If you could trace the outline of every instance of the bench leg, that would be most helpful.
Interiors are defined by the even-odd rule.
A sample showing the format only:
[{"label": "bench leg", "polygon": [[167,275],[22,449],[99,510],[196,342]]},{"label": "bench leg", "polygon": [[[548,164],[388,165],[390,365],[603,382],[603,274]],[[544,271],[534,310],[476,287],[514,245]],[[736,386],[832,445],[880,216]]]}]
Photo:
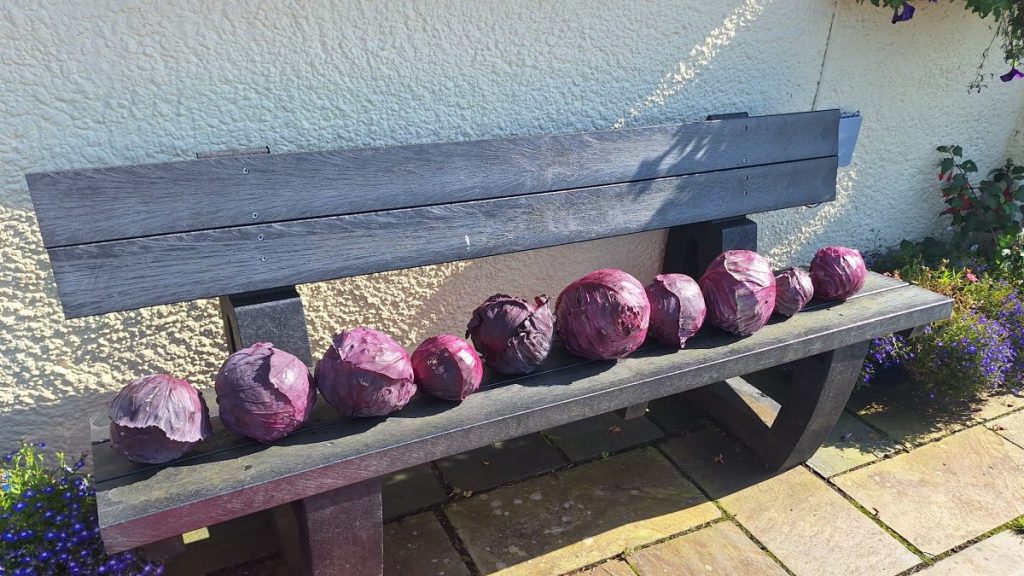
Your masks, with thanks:
[{"label": "bench leg", "polygon": [[306,498],[275,510],[275,515],[281,535],[283,553],[289,565],[291,574],[318,576],[346,575],[379,576],[383,575],[383,526],[380,485],[378,480],[372,480]]},{"label": "bench leg", "polygon": [[766,423],[766,406],[775,404],[769,400],[750,401],[750,392],[735,382],[720,382],[691,391],[688,396],[721,425],[758,453],[770,467],[781,471],[802,463],[809,459],[830,434],[853,390],[867,350],[868,342],[862,342],[787,364],[792,370],[792,383],[771,424]]}]

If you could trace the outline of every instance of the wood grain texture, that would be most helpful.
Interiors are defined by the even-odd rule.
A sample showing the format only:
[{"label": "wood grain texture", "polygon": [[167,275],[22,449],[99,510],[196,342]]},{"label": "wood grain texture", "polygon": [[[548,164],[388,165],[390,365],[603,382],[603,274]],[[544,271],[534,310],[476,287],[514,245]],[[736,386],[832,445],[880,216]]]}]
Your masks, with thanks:
[{"label": "wood grain texture", "polygon": [[109,551],[125,550],[189,530],[373,478],[431,460],[690,389],[821,353],[949,316],[952,304],[948,299],[914,286],[896,286],[838,304],[818,305],[786,321],[776,320],[750,337],[741,338],[710,330],[693,339],[685,350],[674,351],[652,346],[618,362],[579,362],[525,377],[508,379],[455,405],[422,397],[391,417],[337,421],[303,430],[273,446],[247,444],[182,459],[170,466],[145,468],[134,473],[98,483],[100,525]]},{"label": "wood grain texture", "polygon": [[834,199],[836,157],[516,197],[195,232],[50,249],[50,257],[65,314],[68,318],[169,303],[493,255],[602,238]]},{"label": "wood grain texture", "polygon": [[118,239],[467,201],[633,181],[837,155],[839,111],[829,110],[811,112],[584,133],[287,154],[232,156],[167,163],[31,174],[26,176],[46,248]]}]

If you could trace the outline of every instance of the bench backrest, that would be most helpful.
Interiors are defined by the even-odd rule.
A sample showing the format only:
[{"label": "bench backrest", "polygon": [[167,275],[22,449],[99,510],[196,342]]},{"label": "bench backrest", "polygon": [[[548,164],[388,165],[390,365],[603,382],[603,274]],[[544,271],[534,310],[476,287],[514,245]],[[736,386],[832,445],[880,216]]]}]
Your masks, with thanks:
[{"label": "bench backrest", "polygon": [[26,177],[65,313],[70,318],[532,249],[822,202],[834,199],[839,111],[832,110],[585,133],[318,152],[216,157],[178,162],[33,174]]}]

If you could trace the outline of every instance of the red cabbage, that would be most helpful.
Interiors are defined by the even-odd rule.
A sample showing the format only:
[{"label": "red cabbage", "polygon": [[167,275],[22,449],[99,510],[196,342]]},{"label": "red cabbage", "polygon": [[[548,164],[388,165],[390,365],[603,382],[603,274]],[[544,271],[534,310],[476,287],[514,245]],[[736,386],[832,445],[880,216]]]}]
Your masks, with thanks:
[{"label": "red cabbage", "polygon": [[533,306],[523,299],[496,293],[475,309],[467,328],[466,336],[471,338],[474,345],[488,365],[499,372],[507,374],[526,374],[532,372],[547,356],[550,350],[554,328],[554,317],[547,305],[547,299],[543,296],[535,298]]},{"label": "red cabbage", "polygon": [[356,327],[335,334],[330,345],[316,366],[315,375],[316,386],[327,401],[345,416],[384,416],[404,407],[417,391],[410,357],[405,349],[384,333],[365,327]]},{"label": "red cabbage", "polygon": [[650,316],[650,304],[642,284],[626,272],[612,269],[602,269],[590,273],[566,287],[559,296],[556,303],[556,328],[561,340],[569,352],[575,355],[592,359],[611,359],[623,357],[635,351],[643,342],[647,334]]},{"label": "red cabbage", "polygon": [[707,320],[716,327],[738,335],[750,335],[766,324],[774,309],[776,290],[775,278],[770,265],[766,259],[755,252],[746,250],[729,250],[720,255],[710,264],[699,282],[708,310]]},{"label": "red cabbage", "polygon": [[157,374],[143,377],[127,385],[114,397],[109,406],[111,446],[133,461],[151,464],[158,464],[171,461],[183,455],[199,442],[208,438],[212,433],[208,408],[201,393],[187,381],[164,374]]},{"label": "red cabbage", "polygon": [[683,348],[686,341],[698,332],[706,317],[706,306],[699,285],[691,277],[681,274],[663,274],[655,277],[654,281],[645,288],[651,307],[649,333],[654,340],[664,345],[676,348]]},{"label": "red cabbage", "polygon": [[790,317],[801,311],[814,295],[814,288],[809,274],[801,268],[791,267],[776,274],[776,289],[775,312],[787,317]]},{"label": "red cabbage", "polygon": [[819,298],[829,300],[843,300],[853,295],[861,289],[865,281],[867,272],[863,258],[857,250],[839,246],[827,246],[818,251],[811,262],[810,275],[814,288],[814,295]]},{"label": "red cabbage", "polygon": [[266,443],[283,438],[301,426],[308,418],[316,399],[316,394],[308,368],[299,358],[268,343],[258,342],[230,355],[216,376],[215,385],[221,421],[230,430]]},{"label": "red cabbage", "polygon": [[417,386],[427,393],[439,398],[452,401],[461,401],[479,388],[483,375],[483,364],[477,353],[469,343],[455,336],[445,334],[428,338],[418,346],[411,356],[411,360]]}]

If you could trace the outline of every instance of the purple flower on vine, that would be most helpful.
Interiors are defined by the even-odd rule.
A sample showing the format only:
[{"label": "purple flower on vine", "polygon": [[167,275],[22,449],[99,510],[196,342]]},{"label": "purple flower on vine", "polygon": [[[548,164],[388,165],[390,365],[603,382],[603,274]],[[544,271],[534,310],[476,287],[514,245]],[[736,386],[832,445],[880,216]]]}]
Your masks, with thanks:
[{"label": "purple flower on vine", "polygon": [[914,16],[915,9],[909,2],[903,2],[902,6],[894,8],[892,23],[893,24],[910,20]]},{"label": "purple flower on vine", "polygon": [[1020,78],[1024,78],[1024,74],[1014,66],[1010,71],[1005,74],[1000,76],[1001,82],[1009,82],[1015,79]]}]

